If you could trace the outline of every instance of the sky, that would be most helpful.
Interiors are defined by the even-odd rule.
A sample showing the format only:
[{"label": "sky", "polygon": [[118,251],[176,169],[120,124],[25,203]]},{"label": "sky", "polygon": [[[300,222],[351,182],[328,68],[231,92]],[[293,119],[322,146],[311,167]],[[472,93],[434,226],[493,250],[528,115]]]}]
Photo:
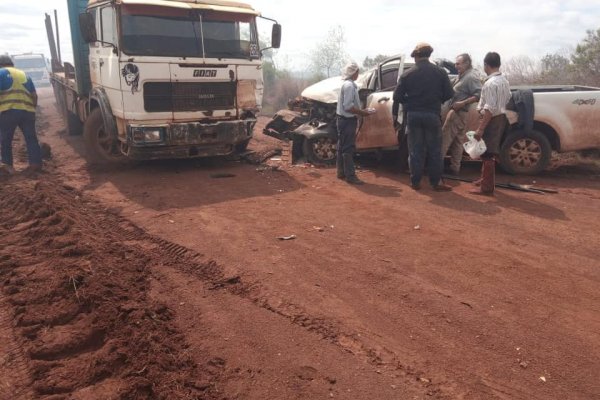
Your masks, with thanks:
[{"label": "sky", "polygon": [[[435,50],[432,57],[453,59],[458,54],[465,52],[471,54],[475,63],[481,64],[486,51],[498,51],[504,60],[524,55],[539,59],[547,53],[569,53],[584,38],[588,29],[600,30],[600,0],[542,0],[466,1],[430,0],[412,1],[390,0],[370,0],[363,3],[319,0],[290,1],[286,0],[245,0],[266,17],[275,19],[284,27],[281,49],[276,51],[275,60],[278,66],[300,71],[306,70],[309,56],[317,44],[324,41],[329,30],[340,25],[346,34],[346,50],[351,59],[360,64],[366,56],[409,54],[417,42],[429,42]],[[42,52],[49,56],[43,13],[53,13],[54,8],[58,10],[63,59],[72,60],[66,0],[21,0],[17,6],[14,0],[0,0],[0,53]],[[260,32],[270,33],[269,23],[260,24]]]}]

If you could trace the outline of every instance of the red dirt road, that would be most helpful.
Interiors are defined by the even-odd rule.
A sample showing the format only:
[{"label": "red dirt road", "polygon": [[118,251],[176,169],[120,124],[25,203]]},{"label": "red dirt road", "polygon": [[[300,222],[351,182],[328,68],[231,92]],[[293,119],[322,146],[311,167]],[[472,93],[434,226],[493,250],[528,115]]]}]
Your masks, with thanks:
[{"label": "red dirt road", "polygon": [[[0,261],[0,399],[331,399],[600,399],[600,169],[596,162],[562,157],[551,171],[535,178],[537,185],[558,188],[559,194],[542,195],[502,190],[492,199],[469,195],[469,184],[457,183],[452,193],[435,193],[427,187],[416,193],[409,188],[407,177],[377,163],[359,173],[366,186],[350,186],[336,180],[334,170],[284,166],[274,170],[228,160],[196,160],[140,163],[113,170],[89,169],[82,158],[82,138],[66,137],[49,95],[42,99],[43,112],[40,138],[51,145],[54,157],[47,165],[47,173],[31,178],[17,174],[1,182]],[[251,147],[266,149],[279,143],[258,134]],[[532,178],[500,176],[498,180],[531,183]],[[471,177],[477,172],[475,166],[466,168]],[[294,241],[276,238],[294,234]]]}]

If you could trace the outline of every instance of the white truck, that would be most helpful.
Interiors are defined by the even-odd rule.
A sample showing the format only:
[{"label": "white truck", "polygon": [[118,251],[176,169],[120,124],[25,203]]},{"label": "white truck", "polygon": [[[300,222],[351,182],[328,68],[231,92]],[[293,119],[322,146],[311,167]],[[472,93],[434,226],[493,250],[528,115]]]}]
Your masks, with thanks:
[{"label": "white truck", "polygon": [[[262,52],[259,43],[257,23],[260,14],[248,4],[223,0],[88,0],[67,0],[75,65],[54,60],[57,53],[50,16],[46,15],[46,25],[53,58],[51,80],[58,106],[62,111],[71,135],[83,131],[88,161],[94,163],[116,162],[125,158],[139,159],[182,158],[225,155],[244,149],[250,140],[263,97]],[[264,18],[274,23],[272,27],[271,47],[279,48],[282,27],[273,20]]]},{"label": "white truck", "polygon": [[[536,174],[547,167],[553,151],[562,152],[600,148],[600,88],[571,85],[556,86],[538,86],[512,88],[516,90],[531,90],[533,94],[533,129],[524,129],[519,126],[517,110],[508,111],[507,115],[510,125],[503,138],[501,148],[501,167],[508,172],[515,174]],[[318,164],[334,164],[336,155],[336,140],[335,115],[337,99],[342,83],[341,77],[334,77],[317,83],[306,88],[299,98],[289,103],[289,109],[279,111],[265,127],[264,133],[282,140],[293,140],[293,151],[294,156],[302,156],[310,162]],[[404,56],[398,55],[382,62],[376,67],[361,74],[356,81],[363,107],[376,108],[376,113],[360,121],[355,144],[358,152],[390,150],[400,150],[402,159],[407,157],[406,141],[401,114],[396,128],[392,121],[392,96],[400,73],[413,65],[404,62]],[[475,105],[471,106],[468,130],[475,129],[478,117]],[[452,73],[450,64],[438,62]]]},{"label": "white truck", "polygon": [[46,86],[50,86],[49,75],[49,70],[46,58],[43,54],[33,53],[26,53],[22,54],[14,54],[10,56],[16,68],[20,69],[27,73],[31,78],[36,87]]}]

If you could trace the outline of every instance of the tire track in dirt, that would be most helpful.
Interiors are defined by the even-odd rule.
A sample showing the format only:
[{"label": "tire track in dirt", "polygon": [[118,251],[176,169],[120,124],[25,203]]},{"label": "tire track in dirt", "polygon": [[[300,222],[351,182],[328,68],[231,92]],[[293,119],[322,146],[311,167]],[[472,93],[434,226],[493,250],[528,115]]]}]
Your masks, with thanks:
[{"label": "tire track in dirt", "polygon": [[[145,304],[146,281],[149,276],[147,266],[151,264],[176,268],[203,281],[212,290],[225,291],[278,315],[376,366],[385,366],[401,373],[412,386],[417,380],[431,397],[444,398],[439,386],[422,377],[426,373],[402,363],[391,351],[366,344],[357,334],[344,327],[343,323],[320,316],[311,315],[302,307],[286,300],[282,294],[267,291],[259,282],[247,282],[239,276],[227,277],[216,261],[201,262],[202,254],[149,234],[126,219],[109,211],[73,189],[47,176],[47,182],[26,182],[25,186],[8,184],[1,192],[0,207],[9,211],[2,224],[0,239],[8,244],[0,254],[5,260],[0,263],[0,277],[4,282],[4,289],[15,316],[17,337],[30,339],[22,348],[30,367],[34,391],[40,396],[84,392],[89,393],[155,393],[158,397],[175,389],[166,387],[155,389],[154,379],[160,382],[158,365],[153,373],[147,370],[148,360],[135,361],[134,351],[152,359],[147,350],[126,347],[125,337],[151,336],[161,330],[176,332],[176,328],[168,325],[173,313],[161,305]],[[179,362],[184,372],[173,380],[191,392],[210,392],[210,388],[194,389],[190,359]],[[159,334],[157,346],[174,346],[184,352],[185,338],[179,336],[174,344]],[[122,320],[133,317],[135,324],[142,324],[144,334],[135,333],[137,326]],[[103,322],[96,316],[98,312],[117,315]],[[82,372],[81,365],[95,362],[98,366]],[[74,377],[65,381],[55,381],[57,375]],[[24,285],[28,294],[24,296],[18,284]],[[113,364],[120,366],[111,372],[108,367]],[[127,276],[124,282],[116,282],[123,279],[125,265]],[[45,276],[41,271],[56,268]],[[94,286],[94,279],[103,282]],[[209,380],[216,381],[219,377],[212,376]],[[114,303],[107,306],[107,299]]]},{"label": "tire track in dirt", "polygon": [[[0,186],[0,208],[5,210],[0,226],[0,278],[2,294],[0,335],[4,337],[1,369],[10,367],[12,372],[3,376],[1,391],[2,398],[142,399],[208,399],[221,398],[214,387],[220,376],[202,362],[198,364],[187,354],[185,338],[172,322],[173,312],[165,306],[147,299],[149,267],[156,263],[169,262],[172,254],[183,254],[181,247],[155,245],[156,249],[125,244],[122,237],[123,231],[106,229],[123,223],[120,219],[108,213],[97,203],[85,200],[71,189],[64,187],[49,175],[44,182],[12,179]],[[141,231],[129,227],[130,233],[125,237],[138,238]]]},{"label": "tire track in dirt", "polygon": [[311,315],[304,308],[285,299],[284,295],[267,290],[260,282],[244,280],[241,276],[225,277],[223,270],[215,261],[201,262],[203,255],[192,250],[149,234],[125,218],[118,216],[116,222],[102,228],[116,233],[141,246],[145,243],[152,243],[173,258],[166,265],[196,277],[206,283],[211,290],[220,290],[248,301],[277,315],[310,332],[314,332],[324,339],[359,357],[366,359],[371,364],[378,367],[385,366],[404,375],[411,385],[416,381],[426,388],[427,395],[436,398],[445,398],[442,392],[440,384],[431,382],[426,373],[420,369],[406,364],[391,351],[380,346],[367,344],[357,333],[345,328],[343,323],[339,321],[334,321],[329,318]]},{"label": "tire track in dirt", "polygon": [[2,343],[2,357],[0,360],[0,398],[17,400],[22,399],[30,399],[34,397],[34,393],[28,384],[30,373],[21,344],[13,337],[12,318],[8,312],[9,306],[4,296],[0,293],[0,343]]}]

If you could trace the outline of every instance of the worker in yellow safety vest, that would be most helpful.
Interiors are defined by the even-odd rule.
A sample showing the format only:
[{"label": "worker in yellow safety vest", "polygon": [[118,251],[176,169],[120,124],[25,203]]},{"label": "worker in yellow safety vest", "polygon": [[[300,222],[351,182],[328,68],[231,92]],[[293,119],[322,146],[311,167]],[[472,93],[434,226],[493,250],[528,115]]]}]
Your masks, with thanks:
[{"label": "worker in yellow safety vest", "polygon": [[7,55],[0,55],[0,146],[1,168],[9,172],[14,172],[13,164],[12,143],[16,127],[20,128],[24,136],[27,148],[29,165],[27,171],[40,171],[42,166],[41,150],[36,134],[35,115],[38,98],[35,87],[30,77],[24,72],[15,68],[11,58]]}]

